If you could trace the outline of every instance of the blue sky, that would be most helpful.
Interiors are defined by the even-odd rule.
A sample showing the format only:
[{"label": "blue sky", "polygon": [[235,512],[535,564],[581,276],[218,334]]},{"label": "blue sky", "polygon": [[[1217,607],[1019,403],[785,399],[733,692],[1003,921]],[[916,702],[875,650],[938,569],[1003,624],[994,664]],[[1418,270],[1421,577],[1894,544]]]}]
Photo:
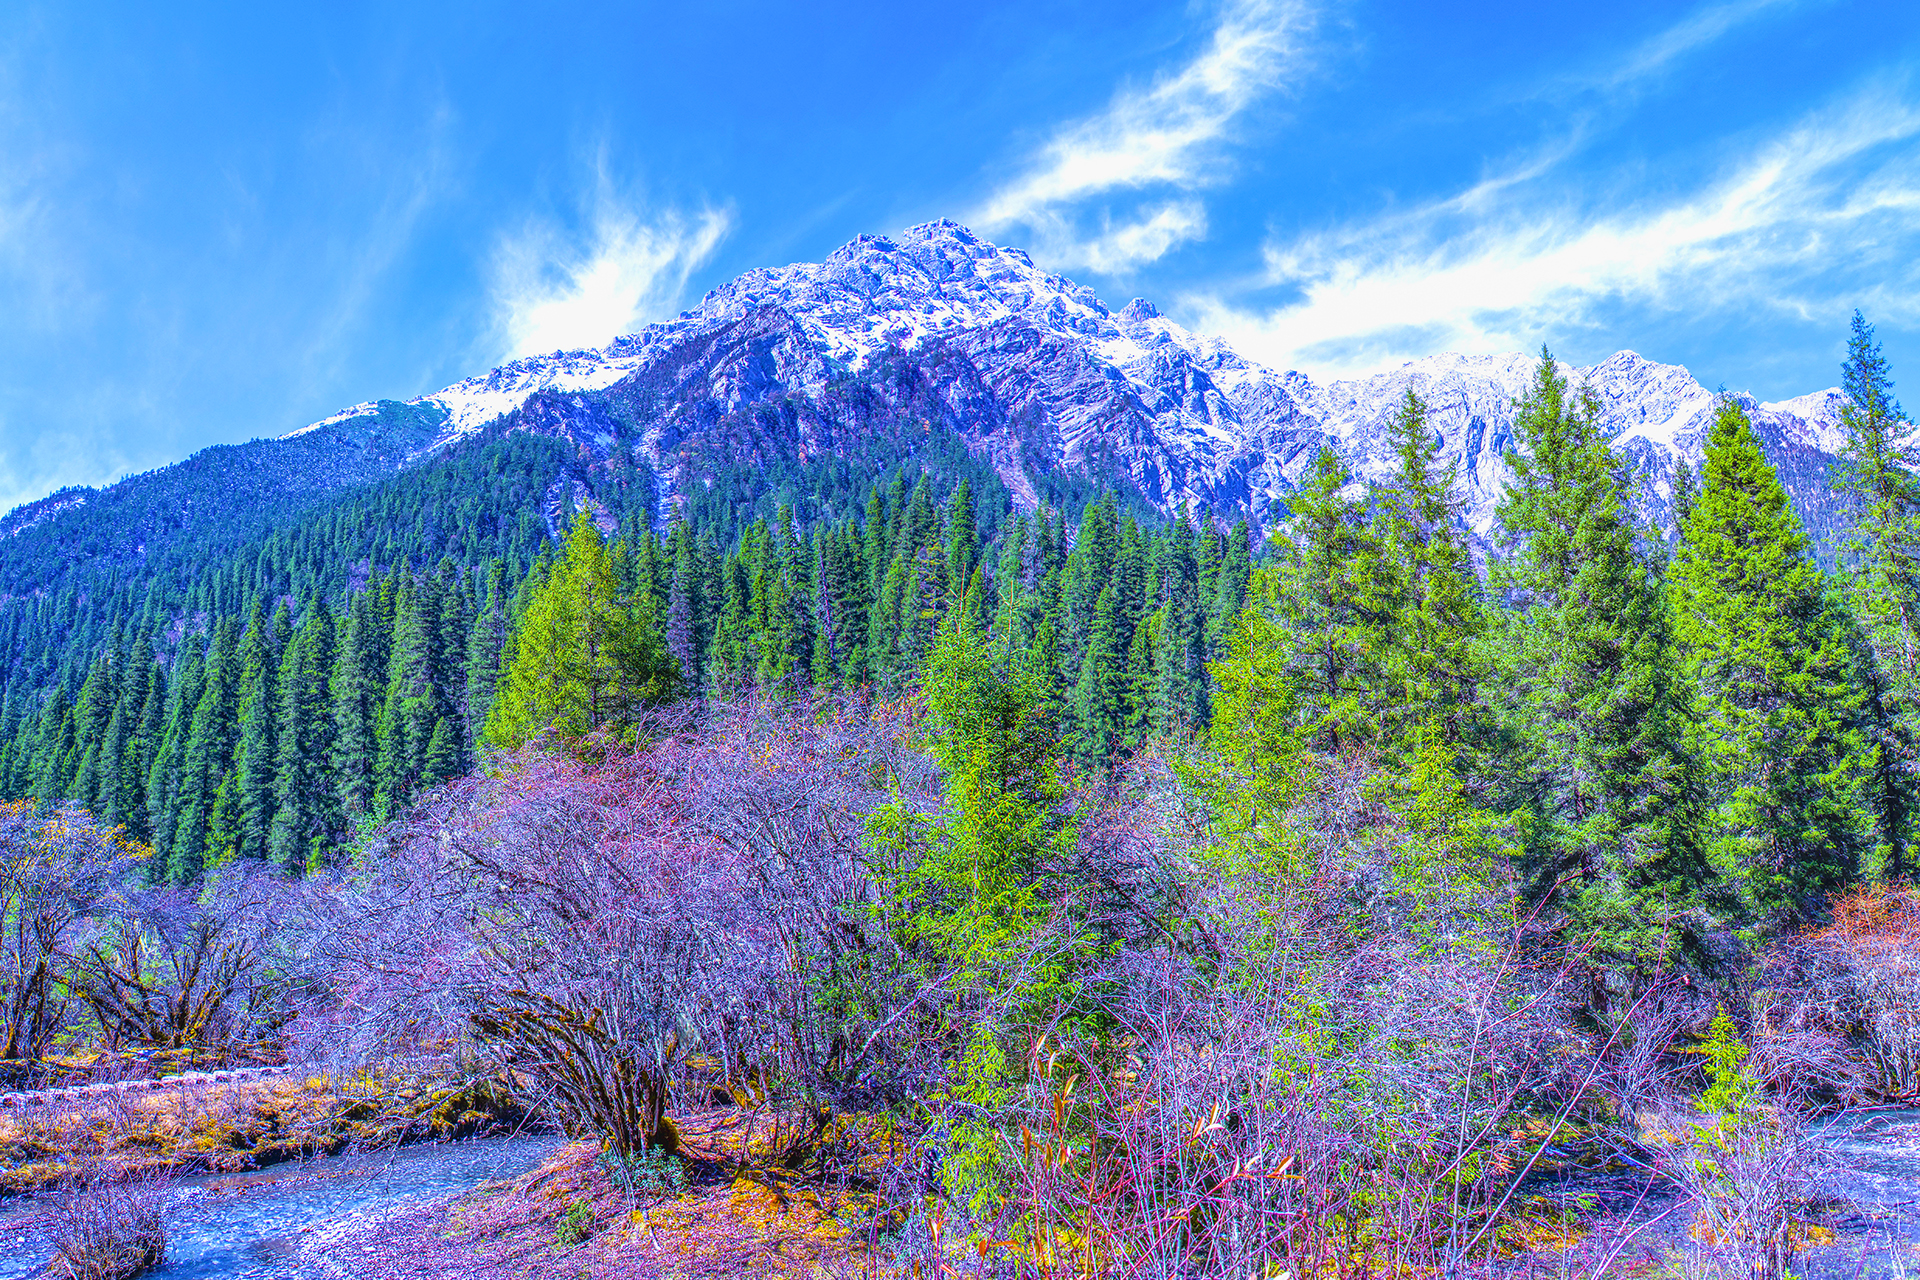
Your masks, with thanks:
[{"label": "blue sky", "polygon": [[358,400],[426,393],[518,353],[592,344],[666,315],[741,269],[823,256],[852,236],[950,215],[1121,302],[1135,294],[1271,363],[1327,375],[1369,370],[1435,351],[1537,348],[1589,363],[1623,347],[1692,368],[1702,381],[1780,398],[1834,384],[1853,307],[1877,322],[1898,382],[1920,370],[1920,4],[1782,0],[1568,6],[1362,2],[843,4],[334,4],[319,6],[15,3],[0,11],[0,510],[68,483],[101,483],[216,443],[284,432]]}]

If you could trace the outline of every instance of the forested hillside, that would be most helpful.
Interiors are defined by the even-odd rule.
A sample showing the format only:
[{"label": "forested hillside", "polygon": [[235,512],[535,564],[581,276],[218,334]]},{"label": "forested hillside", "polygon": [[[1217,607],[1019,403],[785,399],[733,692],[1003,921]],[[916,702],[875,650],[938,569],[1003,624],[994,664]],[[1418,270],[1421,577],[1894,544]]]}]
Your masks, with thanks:
[{"label": "forested hillside", "polygon": [[[95,555],[60,592],[9,599],[0,839],[14,855],[0,1065],[35,1080],[60,1046],[361,1063],[446,1053],[468,1073],[461,1097],[542,1114],[576,1138],[579,1185],[627,1218],[638,1196],[692,1196],[685,1165],[794,1180],[865,1226],[864,1257],[1011,1278],[1065,1256],[1084,1275],[1409,1274],[1513,1252],[1553,1202],[1528,1176],[1617,1179],[1691,1207],[1690,1259],[1782,1276],[1814,1211],[1809,1113],[1916,1090],[1914,873],[1920,835],[1920,459],[1871,328],[1856,315],[1846,367],[1840,497],[1854,517],[1835,569],[1825,568],[1742,398],[1717,397],[1698,468],[1675,471],[1672,535],[1644,521],[1597,393],[1542,351],[1515,416],[1489,557],[1429,404],[1406,387],[1384,430],[1392,471],[1362,477],[1331,444],[1315,450],[1272,533],[1180,505],[1170,515],[1085,469],[1044,473],[1047,501],[1021,501],[974,443],[923,418],[872,417],[860,450],[815,454],[764,405],[698,441],[710,480],[670,505],[615,418],[597,450],[541,422],[587,411],[542,397],[398,475],[223,530],[231,555]],[[746,1117],[734,1147],[695,1146],[673,1117],[697,1099]]]},{"label": "forested hillside", "polygon": [[1137,519],[1086,481],[1060,477],[1056,507],[1017,516],[1005,486],[956,439],[913,422],[877,430],[866,456],[719,465],[664,533],[655,533],[653,485],[612,460],[583,464],[567,443],[508,422],[420,468],[275,517],[243,507],[148,556],[80,555],[57,594],[18,595],[0,607],[6,665],[0,794],[78,801],[155,849],[151,874],[181,884],[230,859],[265,860],[294,871],[326,862],[362,824],[393,817],[414,793],[474,767],[515,620],[551,575],[547,549],[570,530],[610,538],[617,590],[671,654],[675,695],[911,687],[940,618],[957,608],[1016,627],[1050,671],[1088,761],[1106,762],[1156,729],[1205,722],[1206,674],[1244,597],[1250,550],[1247,527]]}]

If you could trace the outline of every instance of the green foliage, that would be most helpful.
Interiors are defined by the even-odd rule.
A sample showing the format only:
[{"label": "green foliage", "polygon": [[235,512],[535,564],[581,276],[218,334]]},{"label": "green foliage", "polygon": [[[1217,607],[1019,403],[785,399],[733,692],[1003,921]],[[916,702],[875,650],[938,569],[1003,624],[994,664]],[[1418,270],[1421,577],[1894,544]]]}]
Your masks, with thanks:
[{"label": "green foliage", "polygon": [[1394,608],[1394,590],[1379,537],[1368,517],[1368,503],[1333,450],[1324,445],[1291,505],[1292,519],[1282,537],[1278,572],[1262,598],[1277,624],[1268,632],[1284,653],[1285,676],[1305,744],[1331,755],[1377,738],[1388,689],[1381,667]]},{"label": "green foliage", "polygon": [[555,1240],[557,1247],[570,1248],[583,1242],[593,1234],[595,1219],[593,1206],[584,1200],[571,1203],[557,1225]]},{"label": "green foliage", "polygon": [[597,1161],[613,1187],[632,1196],[650,1198],[679,1196],[687,1190],[688,1182],[684,1160],[679,1155],[657,1146],[649,1145],[636,1152],[622,1154],[611,1147],[604,1148]]},{"label": "green foliage", "polygon": [[1304,871],[1286,819],[1299,795],[1305,771],[1309,733],[1298,711],[1293,651],[1278,601],[1283,579],[1271,568],[1258,572],[1227,656],[1212,669],[1220,687],[1205,753],[1184,762],[1187,783],[1209,804],[1217,852],[1236,871],[1255,870],[1284,881]]},{"label": "green foliage", "polygon": [[945,823],[915,875],[923,906],[918,927],[945,953],[962,963],[963,981],[999,982],[1029,933],[1046,917],[1038,883],[1049,865],[1072,850],[1074,825],[1064,811],[1065,790],[1058,773],[1059,728],[1050,715],[1042,675],[1014,662],[1003,647],[991,645],[962,621],[941,631],[929,660],[926,681],[930,747],[945,776],[949,806]]},{"label": "green foliage", "polygon": [[1708,832],[1715,868],[1746,889],[1761,912],[1806,914],[1856,875],[1872,845],[1873,817],[1866,798],[1872,756],[1858,725],[1864,707],[1846,622],[1809,555],[1808,542],[1738,403],[1723,397],[1707,445],[1699,493],[1689,507],[1671,573],[1675,639],[1697,700],[1695,735],[1713,803]]},{"label": "green foliage", "polygon": [[1456,938],[1472,933],[1480,912],[1517,853],[1498,817],[1475,804],[1457,767],[1459,756],[1437,727],[1426,731],[1411,751],[1410,765],[1404,777],[1387,776],[1386,799],[1403,825],[1391,866],[1397,891],[1413,906],[1405,925],[1411,933],[1427,940]]},{"label": "green foliage", "polygon": [[1847,600],[1860,625],[1868,731],[1876,756],[1873,787],[1879,819],[1881,873],[1892,876],[1910,874],[1915,867],[1914,826],[1920,803],[1914,792],[1915,765],[1920,759],[1920,480],[1914,472],[1920,453],[1909,440],[1910,426],[1894,395],[1890,372],[1871,325],[1855,312],[1843,376],[1842,423],[1847,435],[1840,478],[1854,505],[1854,527],[1843,548]]},{"label": "green foliage", "polygon": [[1509,606],[1493,613],[1487,635],[1496,717],[1502,736],[1498,781],[1519,816],[1524,868],[1532,896],[1555,900],[1604,955],[1648,958],[1685,938],[1685,924],[1711,881],[1700,832],[1698,772],[1685,744],[1687,693],[1678,679],[1663,592],[1627,507],[1618,469],[1599,430],[1600,407],[1588,389],[1573,390],[1544,349],[1532,388],[1516,414],[1516,433],[1528,452],[1508,455],[1516,477],[1497,510],[1513,551],[1493,568],[1492,584]]},{"label": "green foliage", "polygon": [[1463,528],[1463,508],[1456,496],[1457,462],[1438,468],[1440,440],[1429,424],[1427,406],[1410,390],[1390,426],[1400,464],[1393,488],[1383,496],[1381,506],[1383,581],[1369,593],[1389,613],[1378,658],[1385,690],[1380,711],[1390,752],[1404,753],[1434,730],[1458,751],[1485,749],[1490,732],[1481,689],[1488,677],[1480,639],[1486,627],[1481,595]]},{"label": "green foliage", "polygon": [[648,609],[622,588],[615,575],[614,558],[585,508],[574,521],[563,550],[528,583],[529,593],[516,630],[512,663],[503,672],[485,734],[490,745],[511,749],[548,730],[573,739],[628,721],[635,713],[673,697],[679,678]]},{"label": "green foliage", "polygon": [[1708,1086],[1699,1099],[1701,1110],[1723,1122],[1737,1123],[1752,1116],[1758,1104],[1760,1093],[1759,1083],[1743,1065],[1750,1052],[1722,1004],[1717,1006],[1707,1039],[1696,1051],[1705,1058],[1705,1069]]}]

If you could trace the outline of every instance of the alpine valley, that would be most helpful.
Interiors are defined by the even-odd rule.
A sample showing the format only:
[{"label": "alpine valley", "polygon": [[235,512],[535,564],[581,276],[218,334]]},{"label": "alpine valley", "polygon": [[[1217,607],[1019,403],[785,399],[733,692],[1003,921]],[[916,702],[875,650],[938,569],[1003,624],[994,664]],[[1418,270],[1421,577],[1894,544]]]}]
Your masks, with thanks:
[{"label": "alpine valley", "polygon": [[[1083,766],[1107,766],[1160,731],[1204,727],[1261,547],[1306,488],[1390,481],[1400,461],[1390,428],[1410,389],[1425,402],[1438,466],[1457,465],[1454,516],[1480,557],[1495,546],[1517,410],[1540,361],[1524,355],[1436,355],[1360,381],[1324,383],[1263,367],[1166,319],[1144,298],[1113,311],[1088,290],[944,220],[847,244],[824,262],[748,272],[673,319],[594,350],[524,358],[416,400],[361,403],[282,436],[220,447],[101,489],[65,489],[0,519],[0,797],[79,802],[153,847],[153,877],[188,884],[228,858],[267,860],[288,870],[326,865],[355,831],[403,812],[413,795],[472,770],[489,743],[525,739],[489,723],[536,585],[595,560],[606,533],[641,657],[630,695],[648,703],[712,691],[914,689],[942,618],[957,610],[1026,644],[1056,690],[1064,742]],[[1715,397],[1683,370],[1623,352],[1565,377],[1590,388],[1642,525],[1668,526],[1677,465],[1697,463],[1715,415]],[[1828,479],[1839,444],[1841,395],[1832,390],[1779,404],[1741,403],[1817,546],[1838,532],[1841,505]],[[1346,462],[1343,476],[1310,475],[1328,445]]]}]

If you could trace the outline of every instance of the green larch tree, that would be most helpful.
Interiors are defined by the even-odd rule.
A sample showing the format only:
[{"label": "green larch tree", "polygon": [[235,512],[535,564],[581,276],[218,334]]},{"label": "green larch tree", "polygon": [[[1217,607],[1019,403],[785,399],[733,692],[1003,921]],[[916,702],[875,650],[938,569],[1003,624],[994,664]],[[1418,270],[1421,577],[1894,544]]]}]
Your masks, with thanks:
[{"label": "green larch tree", "polygon": [[609,551],[589,513],[583,510],[575,519],[563,550],[527,601],[516,630],[514,660],[504,673],[488,724],[487,741],[508,750],[550,729],[567,738],[577,738],[623,722],[644,708],[669,699],[678,692],[678,674],[661,635],[648,616],[620,593]]}]

